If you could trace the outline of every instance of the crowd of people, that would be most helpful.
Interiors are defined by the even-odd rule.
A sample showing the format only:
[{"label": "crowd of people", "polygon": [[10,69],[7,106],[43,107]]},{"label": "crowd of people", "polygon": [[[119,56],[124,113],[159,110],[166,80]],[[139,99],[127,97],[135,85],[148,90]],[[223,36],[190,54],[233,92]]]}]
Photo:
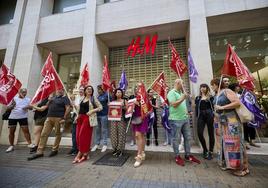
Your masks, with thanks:
[{"label": "crowd of people", "polygon": [[[127,124],[130,122],[137,147],[137,153],[135,160],[134,167],[139,167],[144,161],[146,157],[145,152],[145,145],[150,145],[151,141],[152,131],[154,136],[154,144],[158,147],[157,114],[156,110],[167,105],[169,113],[168,120],[170,131],[166,131],[167,137],[167,144],[172,144],[175,156],[175,162],[180,166],[184,166],[186,161],[194,162],[199,164],[200,160],[191,154],[191,131],[189,121],[192,111],[187,104],[189,99],[189,94],[185,92],[183,80],[177,78],[174,82],[174,86],[167,94],[167,98],[168,104],[159,105],[154,96],[153,90],[148,89],[147,94],[153,108],[154,109],[143,118],[141,114],[142,109],[141,100],[137,97],[137,85],[134,89],[134,94],[131,98],[136,98],[134,111],[130,119],[124,116],[129,101],[125,97],[123,89],[117,88],[110,94],[104,91],[102,85],[97,85],[97,98],[94,94],[94,88],[90,85],[79,89],[79,95],[75,96],[74,95],[68,96],[64,95],[64,90],[57,91],[55,96],[51,96],[41,102],[37,105],[30,105],[30,100],[27,96],[27,89],[20,89],[18,96],[14,98],[12,102],[7,108],[12,111],[8,120],[10,145],[6,151],[11,153],[14,149],[14,134],[18,122],[22,129],[32,155],[27,160],[33,160],[44,156],[44,150],[49,136],[54,127],[55,133],[55,141],[49,156],[50,157],[57,155],[61,139],[61,127],[70,115],[72,122],[72,147],[69,153],[75,156],[73,163],[80,163],[89,159],[90,151],[94,152],[102,145],[101,152],[106,152],[109,137],[111,139],[112,149],[112,153],[115,157],[119,157],[123,155],[125,149]],[[217,157],[219,165],[222,170],[231,170],[234,175],[240,176],[244,176],[249,173],[248,162],[246,151],[251,146],[260,147],[254,143],[256,131],[254,128],[248,127],[246,123],[242,124],[237,115],[235,109],[240,106],[239,93],[241,89],[237,84],[230,85],[229,78],[223,77],[222,82],[218,79],[211,80],[210,86],[204,83],[200,85],[199,93],[194,102],[195,106],[196,126],[199,140],[203,150],[203,158],[209,160],[213,159],[213,153],[217,153]],[[122,116],[120,120],[108,120],[109,103],[116,100],[122,107]],[[28,110],[34,110],[34,143],[32,144],[28,126]],[[209,142],[209,147],[207,147],[204,132],[205,126],[207,126]],[[183,142],[185,152],[183,158],[180,151],[179,143]]]}]

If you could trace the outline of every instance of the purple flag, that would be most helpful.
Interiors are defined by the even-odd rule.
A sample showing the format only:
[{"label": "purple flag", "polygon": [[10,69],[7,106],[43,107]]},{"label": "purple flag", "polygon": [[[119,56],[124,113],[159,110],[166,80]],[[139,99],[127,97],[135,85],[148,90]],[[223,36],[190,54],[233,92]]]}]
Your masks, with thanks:
[{"label": "purple flag", "polygon": [[249,126],[256,127],[254,128],[260,127],[260,124],[265,122],[266,120],[265,114],[262,111],[259,106],[257,102],[256,96],[251,92],[247,90],[245,90],[242,94],[240,98],[240,101],[246,106],[249,111],[253,113],[254,117],[254,120],[248,123]]},{"label": "purple flag", "polygon": [[127,80],[125,71],[123,69],[119,83],[119,88],[125,91],[126,91],[128,85],[128,81]]},{"label": "purple flag", "polygon": [[188,49],[188,60],[189,72],[189,76],[190,80],[194,83],[197,83],[197,79],[198,73],[195,67],[190,51],[190,49]]},{"label": "purple flag", "polygon": [[169,125],[168,121],[169,113],[169,109],[167,105],[165,105],[161,115],[162,120],[162,124],[165,129],[169,132],[171,131],[171,127]]}]

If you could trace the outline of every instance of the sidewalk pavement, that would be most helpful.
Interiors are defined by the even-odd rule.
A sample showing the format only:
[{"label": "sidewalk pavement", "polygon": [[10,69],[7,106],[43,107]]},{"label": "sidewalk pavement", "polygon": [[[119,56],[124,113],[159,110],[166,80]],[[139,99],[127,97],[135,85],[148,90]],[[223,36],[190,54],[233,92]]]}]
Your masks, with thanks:
[{"label": "sidewalk pavement", "polygon": [[225,171],[221,171],[217,166],[215,158],[211,161],[203,160],[199,154],[195,154],[202,161],[201,165],[189,163],[182,167],[175,164],[173,153],[168,152],[147,152],[146,160],[142,166],[138,168],[133,168],[135,151],[125,151],[132,155],[122,167],[118,167],[95,165],[91,164],[105,154],[98,151],[90,154],[90,159],[80,164],[73,165],[71,163],[74,157],[65,155],[69,150],[65,148],[60,150],[58,155],[52,158],[47,157],[50,149],[47,149],[43,158],[32,161],[27,161],[27,157],[30,156],[28,148],[20,146],[16,147],[14,152],[9,153],[5,153],[6,146],[0,146],[0,187],[56,187],[75,187],[73,188],[87,187],[92,188],[96,187],[100,188],[113,187],[117,188],[121,187],[134,188],[134,187],[151,188],[169,187],[176,188],[201,187],[224,187],[228,188],[251,187],[267,187],[268,183],[268,155],[249,155],[250,173],[247,177],[236,177]]}]

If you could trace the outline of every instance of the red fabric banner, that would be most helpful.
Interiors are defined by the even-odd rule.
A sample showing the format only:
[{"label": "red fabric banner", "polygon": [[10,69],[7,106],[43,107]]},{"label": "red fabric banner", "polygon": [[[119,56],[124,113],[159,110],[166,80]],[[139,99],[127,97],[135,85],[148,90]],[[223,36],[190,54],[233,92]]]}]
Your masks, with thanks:
[{"label": "red fabric banner", "polygon": [[175,48],[171,42],[170,40],[169,42],[169,46],[171,50],[172,56],[171,62],[170,65],[171,69],[175,71],[176,74],[180,77],[182,77],[185,72],[187,71],[187,67],[183,61],[180,57],[178,52],[177,52]]},{"label": "red fabric banner", "polygon": [[167,102],[167,90],[168,88],[165,80],[164,73],[165,72],[162,72],[153,83],[151,87],[161,98],[162,96],[162,98],[165,102],[166,104]]},{"label": "red fabric banner", "polygon": [[108,68],[108,64],[106,56],[105,55],[104,59],[103,75],[102,76],[102,83],[104,91],[110,90],[111,88],[110,73]]},{"label": "red fabric banner", "polygon": [[18,92],[21,87],[22,84],[21,83],[10,71],[6,66],[3,63],[0,69],[0,103],[6,105],[7,105],[11,102],[14,97]]},{"label": "red fabric banner", "polygon": [[236,77],[238,81],[240,86],[247,89],[252,90],[255,88],[253,81],[254,81],[254,78],[251,73],[245,65],[232,48],[233,47],[229,44],[228,43],[227,51],[223,67],[221,73],[223,75],[227,75]]},{"label": "red fabric banner", "polygon": [[141,112],[142,118],[146,118],[144,117],[153,110],[152,106],[149,100],[145,87],[144,83],[139,83],[138,86],[137,94],[137,98],[138,102],[140,99],[141,105]]},{"label": "red fabric banner", "polygon": [[89,76],[88,63],[86,63],[82,71],[81,76],[80,86],[87,87],[85,86],[89,85]]},{"label": "red fabric banner", "polygon": [[58,90],[60,90],[64,88],[64,87],[61,80],[54,67],[52,57],[52,53],[50,52],[49,56],[48,56],[46,61],[41,72],[41,74],[44,78],[41,83],[32,100],[31,103],[32,104],[38,103],[38,102],[43,100],[49,97],[49,95]]}]

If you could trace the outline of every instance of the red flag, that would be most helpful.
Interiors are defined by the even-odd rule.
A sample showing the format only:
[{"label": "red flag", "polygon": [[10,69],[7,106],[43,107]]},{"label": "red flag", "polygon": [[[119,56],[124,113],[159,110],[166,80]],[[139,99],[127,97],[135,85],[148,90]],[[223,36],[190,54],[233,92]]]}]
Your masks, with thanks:
[{"label": "red flag", "polygon": [[89,76],[88,63],[86,63],[83,69],[81,74],[81,78],[80,85],[84,87],[86,87],[89,83]]},{"label": "red flag", "polygon": [[18,92],[21,87],[22,84],[21,83],[10,71],[3,63],[2,66],[0,68],[0,103],[6,105],[8,105],[14,97]]},{"label": "red flag", "polygon": [[58,90],[60,90],[64,88],[64,87],[61,80],[54,67],[52,59],[52,54],[51,51],[41,71],[41,75],[45,78],[42,81],[31,102],[31,104],[34,104],[44,99],[48,98],[50,94]]},{"label": "red flag", "polygon": [[167,102],[167,88],[168,90],[167,86],[164,76],[164,72],[162,72],[153,83],[151,87],[161,98],[162,96],[162,98],[165,102],[166,104]]},{"label": "red flag", "polygon": [[140,83],[138,84],[137,93],[137,100],[140,100],[141,104],[141,114],[142,118],[145,118],[146,115],[153,110],[152,106],[147,95],[147,94],[144,83]]},{"label": "red flag", "polygon": [[170,66],[176,73],[180,78],[187,70],[187,67],[180,57],[178,52],[177,52],[175,48],[171,42],[170,40],[169,42],[169,46],[171,50],[172,56],[172,57],[171,61]]},{"label": "red flag", "polygon": [[106,56],[104,58],[104,65],[103,70],[102,81],[103,89],[106,91],[111,89],[110,74],[108,67],[108,64]]},{"label": "red flag", "polygon": [[248,69],[244,64],[242,61],[234,51],[231,46],[232,45],[228,44],[227,52],[221,74],[226,75],[232,76],[236,77],[238,81],[240,86],[247,89],[252,90],[255,88],[253,81],[254,81],[254,78]]}]

